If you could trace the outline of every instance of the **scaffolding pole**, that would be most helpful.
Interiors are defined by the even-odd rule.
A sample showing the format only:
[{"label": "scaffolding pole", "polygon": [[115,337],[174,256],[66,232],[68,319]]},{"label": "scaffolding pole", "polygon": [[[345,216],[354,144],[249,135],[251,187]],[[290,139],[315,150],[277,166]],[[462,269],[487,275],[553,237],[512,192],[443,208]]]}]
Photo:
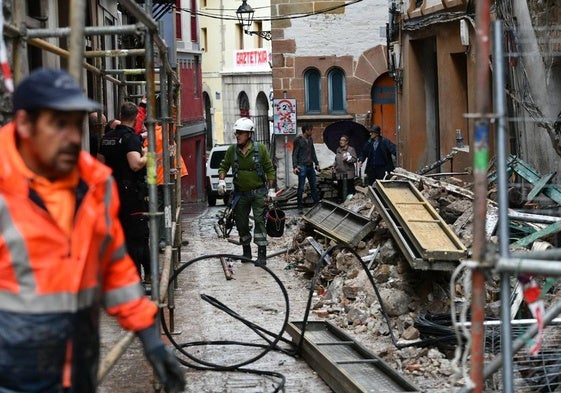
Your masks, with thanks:
[{"label": "scaffolding pole", "polygon": [[[509,227],[509,214],[507,162],[506,110],[506,97],[504,89],[505,83],[505,71],[503,43],[503,31],[501,21],[494,21],[493,26],[493,62],[494,66],[493,79],[493,101],[495,106],[496,120],[496,150],[499,222],[498,221],[499,255],[503,258],[509,258],[510,254],[509,247],[510,234]],[[501,307],[501,350],[503,357],[509,360],[504,363],[503,374],[503,392],[508,393],[513,393],[512,330],[511,331],[510,282],[511,276],[509,272],[504,272],[500,275]]]},{"label": "scaffolding pole", "polygon": [[[82,32],[82,36],[101,35],[130,34],[142,34],[142,24],[128,25],[102,26],[83,26],[85,20],[81,23],[83,27]],[[27,38],[59,38],[71,35],[72,27],[60,27],[56,28],[34,29],[25,29],[21,34]],[[83,37],[82,39],[82,47],[83,45]],[[81,17],[85,18],[85,16]]]},{"label": "scaffolding pole", "polygon": [[488,137],[489,133],[489,86],[490,72],[489,68],[490,42],[489,32],[490,14],[490,7],[489,0],[481,0],[476,3],[476,94],[475,101],[476,105],[474,139],[474,163],[473,167],[474,183],[473,249],[473,258],[479,266],[472,270],[471,337],[471,351],[470,378],[474,386],[474,393],[483,393],[484,342],[485,294],[486,238],[485,226],[486,222],[487,198],[487,173],[489,149]]},{"label": "scaffolding pole", "polygon": [[84,43],[85,15],[86,5],[85,0],[74,0],[70,2],[70,19],[69,54],[69,66],[68,66],[70,74],[74,76],[74,78],[82,84],[83,80],[83,69],[82,65],[83,63]]}]

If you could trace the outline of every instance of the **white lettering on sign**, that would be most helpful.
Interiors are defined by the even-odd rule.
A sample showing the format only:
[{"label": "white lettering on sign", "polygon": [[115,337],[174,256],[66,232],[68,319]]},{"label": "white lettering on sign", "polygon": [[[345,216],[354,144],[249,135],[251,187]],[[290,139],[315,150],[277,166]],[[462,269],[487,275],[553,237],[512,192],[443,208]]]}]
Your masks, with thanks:
[{"label": "white lettering on sign", "polygon": [[259,66],[264,66],[268,65],[269,57],[269,52],[265,49],[256,49],[258,50],[253,50],[235,51],[235,63],[236,67]]}]

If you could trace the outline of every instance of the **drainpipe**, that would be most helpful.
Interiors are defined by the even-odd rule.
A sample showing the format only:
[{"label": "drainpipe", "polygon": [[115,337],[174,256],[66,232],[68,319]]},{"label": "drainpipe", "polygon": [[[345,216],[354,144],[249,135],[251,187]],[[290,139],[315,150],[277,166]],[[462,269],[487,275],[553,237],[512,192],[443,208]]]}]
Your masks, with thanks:
[{"label": "drainpipe", "polygon": [[485,274],[486,263],[485,259],[486,243],[486,234],[485,230],[487,201],[487,172],[489,149],[488,137],[489,133],[489,88],[490,72],[489,68],[490,42],[489,32],[490,28],[490,0],[476,1],[476,58],[475,69],[476,73],[475,98],[476,111],[475,115],[474,144],[474,188],[473,247],[473,259],[478,265],[472,272],[472,295],[471,314],[472,318],[471,335],[472,339],[471,350],[470,378],[474,385],[473,393],[483,393],[484,340]]}]

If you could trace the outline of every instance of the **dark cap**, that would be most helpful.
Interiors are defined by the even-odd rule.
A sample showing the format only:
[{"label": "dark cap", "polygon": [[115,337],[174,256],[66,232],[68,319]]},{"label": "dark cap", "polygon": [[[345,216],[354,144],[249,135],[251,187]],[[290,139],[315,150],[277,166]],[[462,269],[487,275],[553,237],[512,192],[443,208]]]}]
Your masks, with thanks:
[{"label": "dark cap", "polygon": [[14,112],[20,109],[28,110],[41,109],[51,109],[63,111],[93,111],[101,108],[100,104],[86,97],[83,92],[81,87],[73,77],[67,72],[63,70],[43,69],[39,69],[30,73],[16,88],[13,94],[13,108]]},{"label": "dark cap", "polygon": [[381,134],[381,128],[377,125],[375,125],[371,127],[370,132],[370,133],[374,133]]}]

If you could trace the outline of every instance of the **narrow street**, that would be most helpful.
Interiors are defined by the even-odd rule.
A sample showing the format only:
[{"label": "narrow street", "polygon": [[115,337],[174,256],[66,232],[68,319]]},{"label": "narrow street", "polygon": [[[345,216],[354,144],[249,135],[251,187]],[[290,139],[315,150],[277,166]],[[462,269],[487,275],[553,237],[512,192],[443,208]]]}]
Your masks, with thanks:
[{"label": "narrow street", "polygon": [[[260,336],[264,331],[273,333],[267,339],[271,341],[283,328],[285,321],[302,321],[306,305],[309,282],[295,275],[293,271],[285,269],[286,263],[282,254],[268,260],[267,269],[256,267],[251,263],[230,260],[234,279],[227,280],[219,258],[203,258],[183,269],[178,276],[175,294],[175,310],[172,339],[191,356],[199,360],[196,364],[187,356],[178,354],[185,363],[201,366],[200,362],[221,367],[240,368],[246,371],[202,371],[186,366],[187,392],[274,392],[285,377],[284,388],[286,392],[331,392],[331,390],[303,360],[289,353],[294,349],[289,342],[279,342],[278,346],[287,352],[269,350],[270,344]],[[205,204],[185,204],[183,214],[183,239],[190,243],[181,250],[181,264],[206,255],[227,254],[241,254],[241,247],[219,238],[214,228],[218,213],[225,207],[219,201],[216,207],[209,207]],[[141,347],[136,340],[107,376],[99,388],[99,393],[136,393],[153,391],[151,370],[143,357]],[[106,353],[125,333],[109,317],[102,320],[102,353]],[[287,234],[280,238],[271,238],[268,253],[272,253],[286,249],[292,238]],[[234,318],[208,301],[221,302],[234,313]],[[273,377],[262,374],[269,372],[280,373],[280,377]],[[287,210],[287,222],[297,212]],[[247,321],[259,326],[261,330],[249,328]],[[290,336],[285,333],[282,337],[290,342]],[[231,236],[235,238],[237,234],[234,227]],[[290,309],[287,317],[287,300]],[[286,289],[286,297],[280,284]],[[257,248],[253,245],[254,257]]]}]

